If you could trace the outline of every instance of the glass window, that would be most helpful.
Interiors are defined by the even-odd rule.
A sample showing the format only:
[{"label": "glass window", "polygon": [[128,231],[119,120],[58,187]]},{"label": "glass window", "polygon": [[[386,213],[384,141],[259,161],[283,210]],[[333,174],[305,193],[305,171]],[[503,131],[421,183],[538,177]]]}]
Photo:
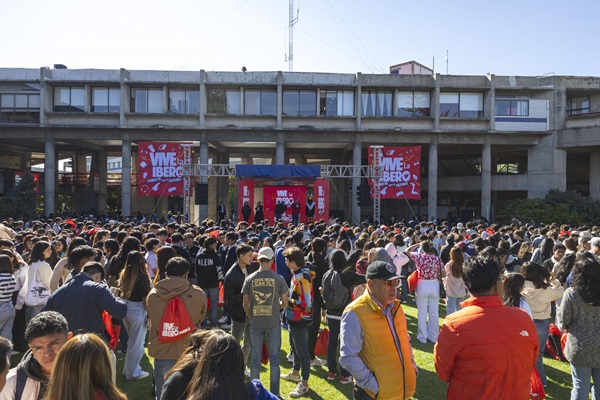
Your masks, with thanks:
[{"label": "glass window", "polygon": [[1,96],[0,101],[0,107],[3,108],[14,108],[14,95],[12,94],[5,94]]},{"label": "glass window", "polygon": [[567,115],[573,115],[586,114],[590,113],[590,100],[589,96],[583,96],[579,97],[572,97],[568,99],[567,110]]},{"label": "glass window", "polygon": [[397,117],[428,117],[430,114],[430,92],[399,92],[397,97],[398,105]]},{"label": "glass window", "polygon": [[440,94],[440,117],[447,118],[483,118],[483,93],[455,93],[447,92]]},{"label": "glass window", "polygon": [[277,103],[277,92],[268,90],[248,90],[244,92],[244,114],[249,115],[276,115]]},{"label": "glass window", "polygon": [[39,123],[40,105],[40,98],[39,94],[2,94],[0,97],[0,123]]},{"label": "glass window", "polygon": [[354,91],[334,91],[320,90],[320,115],[335,116],[354,116]]},{"label": "glass window", "polygon": [[241,94],[239,90],[209,89],[208,92],[208,103],[207,112],[210,114],[220,114],[239,115],[241,112]]},{"label": "glass window", "polygon": [[316,115],[316,91],[283,90],[283,115],[288,115],[297,116],[302,115],[309,116]]},{"label": "glass window", "polygon": [[84,112],[85,109],[84,104],[84,89],[81,87],[54,87],[54,111],[61,112]]},{"label": "glass window", "polygon": [[495,116],[529,116],[529,100],[501,100],[495,100]]},{"label": "glass window", "polygon": [[388,117],[392,116],[392,92],[364,91],[361,95],[361,99],[362,115],[368,117]]},{"label": "glass window", "polygon": [[115,113],[120,111],[120,88],[103,88],[93,87],[92,90],[92,112],[101,112],[106,113],[111,112],[115,112]]},{"label": "glass window", "polygon": [[169,93],[169,112],[173,113],[184,114],[197,114],[200,112],[199,101],[199,91],[189,90],[170,90]]},{"label": "glass window", "polygon": [[132,89],[132,100],[133,106],[132,111],[135,113],[163,113],[163,89]]}]

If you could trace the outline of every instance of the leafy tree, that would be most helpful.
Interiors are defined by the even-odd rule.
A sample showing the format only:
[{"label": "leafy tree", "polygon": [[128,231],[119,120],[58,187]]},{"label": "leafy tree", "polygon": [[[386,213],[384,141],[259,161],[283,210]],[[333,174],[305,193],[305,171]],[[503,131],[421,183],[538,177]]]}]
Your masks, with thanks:
[{"label": "leafy tree", "polygon": [[26,219],[33,218],[36,216],[36,195],[35,191],[36,185],[33,176],[30,172],[26,172],[21,176],[21,180],[14,185],[0,201],[0,214],[7,216],[18,217]]}]

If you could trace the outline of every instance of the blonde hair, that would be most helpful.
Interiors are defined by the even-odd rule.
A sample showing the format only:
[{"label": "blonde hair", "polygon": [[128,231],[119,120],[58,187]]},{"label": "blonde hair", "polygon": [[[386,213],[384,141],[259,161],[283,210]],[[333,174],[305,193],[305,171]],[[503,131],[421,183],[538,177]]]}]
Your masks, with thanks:
[{"label": "blonde hair", "polygon": [[145,275],[149,282],[150,281],[144,256],[139,251],[133,251],[128,254],[126,263],[119,276],[118,286],[124,299],[128,299],[130,298],[139,274]]},{"label": "blonde hair", "polygon": [[44,400],[90,400],[96,398],[95,391],[100,390],[111,400],[127,400],[126,395],[118,389],[112,381],[112,370],[108,346],[97,335],[89,333],[76,336],[69,340],[60,350],[53,364],[52,377]]}]

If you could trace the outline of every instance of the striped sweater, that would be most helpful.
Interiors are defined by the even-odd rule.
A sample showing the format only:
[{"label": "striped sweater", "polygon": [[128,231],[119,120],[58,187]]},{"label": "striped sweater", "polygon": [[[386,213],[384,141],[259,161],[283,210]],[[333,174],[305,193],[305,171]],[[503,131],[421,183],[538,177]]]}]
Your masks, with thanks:
[{"label": "striped sweater", "polygon": [[2,304],[11,301],[11,297],[17,286],[15,278],[12,274],[8,273],[0,273],[0,304]]}]

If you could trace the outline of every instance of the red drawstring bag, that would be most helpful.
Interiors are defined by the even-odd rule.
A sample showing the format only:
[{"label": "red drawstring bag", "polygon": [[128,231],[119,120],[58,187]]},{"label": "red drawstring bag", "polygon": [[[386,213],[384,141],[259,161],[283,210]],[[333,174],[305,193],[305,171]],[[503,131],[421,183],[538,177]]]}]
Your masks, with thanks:
[{"label": "red drawstring bag", "polygon": [[112,318],[107,311],[103,311],[102,316],[103,321],[105,326],[105,330],[109,337],[109,347],[114,351],[116,351],[117,346],[119,339],[121,329],[121,325],[114,325],[112,322]]},{"label": "red drawstring bag", "polygon": [[410,274],[407,279],[409,290],[410,293],[414,292],[417,286],[418,280],[419,280],[418,275],[418,271],[416,270]]},{"label": "red drawstring bag", "polygon": [[179,297],[173,297],[168,303],[164,310],[158,331],[158,340],[164,343],[168,343],[180,340],[190,334],[195,328],[195,327],[183,302]]},{"label": "red drawstring bag", "polygon": [[330,334],[329,330],[326,328],[320,332],[315,345],[314,350],[315,355],[327,356],[325,355],[327,355],[329,339]]},{"label": "red drawstring bag", "polygon": [[534,366],[533,371],[531,377],[531,381],[530,400],[536,400],[542,399],[546,398],[544,389],[538,371]]},{"label": "red drawstring bag", "polygon": [[225,303],[224,298],[224,287],[221,281],[219,284],[219,288],[218,307],[224,307]]}]

